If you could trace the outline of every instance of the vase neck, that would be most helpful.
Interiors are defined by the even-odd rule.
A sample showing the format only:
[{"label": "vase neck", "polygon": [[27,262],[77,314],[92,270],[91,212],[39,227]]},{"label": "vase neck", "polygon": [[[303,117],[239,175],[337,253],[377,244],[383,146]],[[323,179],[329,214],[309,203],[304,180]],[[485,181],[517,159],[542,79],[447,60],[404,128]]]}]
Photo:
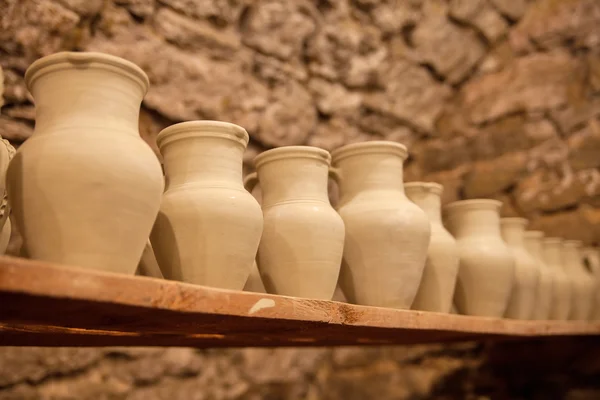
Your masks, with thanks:
[{"label": "vase neck", "polygon": [[561,250],[562,245],[560,241],[543,241],[543,258],[545,263],[549,266],[555,269],[562,269]]},{"label": "vase neck", "polygon": [[31,89],[36,109],[36,134],[56,133],[65,129],[100,129],[103,133],[108,135],[118,132],[124,132],[134,135],[139,135],[138,125],[140,105],[145,92],[139,83],[127,76],[109,69],[92,67],[78,69],[74,67],[49,71],[35,80]]},{"label": "vase neck", "polygon": [[561,252],[562,258],[561,257],[562,263],[567,270],[572,271],[577,271],[583,267],[582,264],[579,249],[576,245],[566,242],[562,246]]},{"label": "vase neck", "polygon": [[501,231],[501,235],[503,239],[510,247],[517,248],[524,248],[525,243],[524,242],[525,228],[527,221],[523,219],[519,218],[502,218],[500,221]]},{"label": "vase neck", "polygon": [[440,193],[441,187],[439,186],[434,188],[428,187],[428,184],[419,185],[417,184],[409,184],[405,188],[406,195],[410,200],[421,208],[427,215],[431,223],[436,224],[442,224],[441,211],[441,198]]},{"label": "vase neck", "polygon": [[477,236],[494,236],[500,238],[500,219],[497,207],[484,207],[474,206],[473,208],[463,207],[456,209],[450,209],[448,212],[448,218],[449,228],[453,235],[458,238],[462,237]]},{"label": "vase neck", "polygon": [[339,169],[341,178],[339,183],[340,187],[341,203],[361,193],[371,191],[396,191],[404,195],[403,178],[403,159],[399,156],[392,153],[367,153],[365,154],[358,154],[345,158],[339,162],[337,166]]},{"label": "vase neck", "polygon": [[543,261],[543,249],[542,245],[541,238],[531,237],[525,237],[524,244],[527,251],[534,257],[539,261]]}]

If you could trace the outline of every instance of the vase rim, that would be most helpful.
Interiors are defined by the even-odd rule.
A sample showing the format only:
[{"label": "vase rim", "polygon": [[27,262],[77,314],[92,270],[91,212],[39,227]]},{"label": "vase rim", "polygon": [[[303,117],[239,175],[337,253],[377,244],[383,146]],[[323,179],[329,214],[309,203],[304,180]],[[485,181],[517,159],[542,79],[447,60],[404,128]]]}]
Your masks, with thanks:
[{"label": "vase rim", "polygon": [[428,192],[439,195],[441,195],[443,191],[443,185],[435,182],[427,182],[418,181],[414,182],[410,182],[404,183],[405,190],[420,190]]},{"label": "vase rim", "polygon": [[157,146],[161,148],[174,141],[194,137],[219,137],[231,140],[240,144],[246,147],[249,141],[249,136],[246,130],[242,127],[232,123],[219,121],[205,120],[198,120],[196,121],[188,121],[174,124],[167,127],[160,131],[156,139]]},{"label": "vase rim", "polygon": [[525,231],[525,237],[528,238],[537,238],[542,239],[544,236],[544,232],[543,232],[539,230],[527,230],[529,231]]},{"label": "vase rim", "polygon": [[500,221],[501,225],[510,226],[526,227],[527,226],[529,222],[526,218],[516,217],[505,217],[500,219]]},{"label": "vase rim", "polygon": [[408,156],[408,151],[406,145],[391,141],[368,141],[366,142],[354,143],[346,145],[336,149],[331,152],[333,163],[339,162],[341,160],[354,155],[380,153],[395,154],[402,158],[403,162]]},{"label": "vase rim", "polygon": [[254,164],[255,168],[258,168],[266,163],[277,160],[295,158],[305,158],[314,159],[322,161],[328,165],[331,163],[331,156],[328,151],[318,147],[310,146],[285,146],[267,150],[257,155],[254,159]]},{"label": "vase rim", "polygon": [[111,67],[115,70],[133,79],[142,87],[144,96],[149,87],[149,79],[147,75],[139,66],[132,62],[120,57],[100,52],[73,52],[65,51],[55,53],[38,59],[31,64],[27,69],[25,75],[25,83],[27,88],[31,92],[33,84],[38,78],[46,73],[54,70],[78,68],[84,65],[94,63]]},{"label": "vase rim", "polygon": [[497,210],[502,206],[502,202],[492,199],[470,199],[468,200],[463,200],[457,201],[450,203],[444,207],[445,211],[450,212],[468,209],[472,210],[475,209],[480,209]]}]

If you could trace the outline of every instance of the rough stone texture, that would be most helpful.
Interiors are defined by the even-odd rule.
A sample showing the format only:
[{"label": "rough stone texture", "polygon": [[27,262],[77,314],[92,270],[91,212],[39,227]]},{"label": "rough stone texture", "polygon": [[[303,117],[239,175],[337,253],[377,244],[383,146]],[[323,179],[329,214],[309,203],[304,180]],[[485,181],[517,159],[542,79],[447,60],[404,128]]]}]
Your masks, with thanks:
[{"label": "rough stone texture", "polygon": [[[600,2],[596,0],[342,0],[338,1],[158,0],[0,0],[0,64],[4,74],[0,134],[17,146],[33,133],[35,110],[23,79],[25,68],[38,57],[62,50],[90,50],[107,52],[133,61],[146,71],[152,83],[140,113],[140,134],[161,158],[154,140],[159,131],[172,123],[192,119],[216,119],[238,123],[246,128],[252,137],[244,158],[244,173],[251,172],[255,155],[272,146],[307,144],[331,150],[349,143],[386,139],[406,144],[410,149],[404,179],[435,181],[444,185],[443,203],[476,196],[502,200],[502,215],[529,217],[532,227],[562,237],[600,244]],[[380,348],[244,350],[199,351],[190,349],[34,349],[0,348],[0,399],[338,399],[409,399],[600,398],[598,382],[600,351],[595,347],[578,358],[589,363],[577,370],[572,358],[556,366],[529,364],[494,367],[485,360],[526,353],[523,348],[492,352],[481,345]],[[17,254],[22,240],[15,226],[8,253]],[[335,205],[338,187],[330,181],[330,197]]]}]

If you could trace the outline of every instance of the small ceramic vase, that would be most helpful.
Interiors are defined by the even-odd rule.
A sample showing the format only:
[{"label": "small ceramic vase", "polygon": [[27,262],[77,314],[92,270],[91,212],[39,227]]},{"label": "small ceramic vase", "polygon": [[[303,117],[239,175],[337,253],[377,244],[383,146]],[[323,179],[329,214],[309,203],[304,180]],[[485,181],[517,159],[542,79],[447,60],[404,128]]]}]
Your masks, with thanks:
[{"label": "small ceramic vase", "polygon": [[502,317],[505,313],[513,286],[514,278],[515,262],[511,252],[501,237],[499,210],[501,205],[499,201],[487,199],[475,199],[454,202],[445,207],[449,231],[455,236],[459,250],[460,264],[454,300],[459,313],[477,316]]},{"label": "small ceramic vase", "polygon": [[585,247],[582,255],[595,281],[593,310],[592,311],[592,320],[600,320],[600,253],[598,249],[593,247]]},{"label": "small ceramic vase", "polygon": [[346,239],[344,249],[344,260],[340,276],[340,286],[349,301],[354,304],[409,309],[417,293],[426,259],[431,229],[426,213],[406,197],[403,184],[403,163],[408,154],[405,146],[394,142],[382,141],[372,141],[343,146],[332,153],[334,169],[333,174],[339,186],[340,197],[338,211],[346,225]]},{"label": "small ceramic vase", "polygon": [[577,320],[590,320],[594,298],[594,289],[595,283],[593,277],[586,271],[582,261],[580,250],[583,242],[575,240],[567,240],[563,242],[562,255],[563,267],[571,281],[572,297],[572,306],[570,314],[570,319]]},{"label": "small ceramic vase", "polygon": [[551,308],[553,281],[553,275],[543,259],[543,246],[542,241],[544,234],[540,231],[525,231],[525,246],[531,256],[532,255],[536,261],[540,274],[540,278],[538,282],[538,286],[536,292],[536,301],[533,314],[533,319],[540,320],[545,320],[549,319]]},{"label": "small ceramic vase", "polygon": [[154,153],[139,135],[138,126],[140,104],[148,88],[148,77],[139,67],[121,58],[99,53],[82,53],[62,52],[45,57],[33,63],[25,73],[25,82],[34,99],[36,108],[36,122],[34,134],[18,149],[8,168],[7,177],[8,195],[17,226],[23,237],[26,252],[34,259],[101,270],[131,274],[135,272],[159,208],[164,184],[160,165]]},{"label": "small ceramic vase", "polygon": [[258,293],[266,293],[266,290],[262,281],[256,262],[254,262],[249,276],[243,289],[245,291],[253,292]]},{"label": "small ceramic vase", "polygon": [[501,235],[507,245],[510,249],[515,260],[515,277],[513,289],[505,315],[506,317],[516,319],[532,319],[535,305],[539,281],[539,268],[536,261],[525,248],[525,228],[529,222],[523,218],[501,218]]},{"label": "small ceramic vase", "polygon": [[556,320],[568,320],[571,309],[571,286],[570,281],[564,271],[562,265],[562,258],[561,253],[562,243],[562,239],[558,238],[545,238],[543,241],[543,249],[544,261],[553,273],[553,287],[552,292],[553,296],[551,302],[551,310],[549,319]]},{"label": "small ceramic vase", "polygon": [[249,139],[247,132],[241,127],[230,123],[214,121],[191,121],[176,124],[162,130],[157,137],[157,144],[163,157],[167,185],[159,213],[150,237],[158,263],[165,278],[226,289],[242,290],[249,276],[256,254],[263,226],[262,215],[259,204],[243,187],[242,174],[243,155]]},{"label": "small ceramic vase", "polygon": [[431,227],[431,237],[429,245],[427,259],[418,291],[412,306],[413,309],[420,310],[449,313],[451,310],[459,264],[458,250],[456,241],[445,228],[442,223],[441,212],[441,201],[442,185],[429,182],[412,182],[404,184],[407,197],[422,209],[428,215]]},{"label": "small ceramic vase", "polygon": [[255,166],[258,172],[246,176],[247,187],[250,191],[258,181],[262,190],[262,207],[264,219],[264,230],[258,253],[258,268],[267,292],[276,294],[318,299],[331,300],[338,280],[344,244],[344,223],[329,202],[327,187],[331,156],[326,150],[308,146],[287,146],[266,151],[255,157]]}]

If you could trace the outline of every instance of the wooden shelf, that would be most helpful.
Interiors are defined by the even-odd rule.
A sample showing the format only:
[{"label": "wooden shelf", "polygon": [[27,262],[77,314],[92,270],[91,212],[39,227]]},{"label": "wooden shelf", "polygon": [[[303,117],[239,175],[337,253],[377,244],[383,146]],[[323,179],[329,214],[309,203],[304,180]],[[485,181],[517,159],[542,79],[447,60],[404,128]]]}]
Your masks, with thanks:
[{"label": "wooden shelf", "polygon": [[0,257],[0,346],[138,346],[251,347],[408,344],[473,340],[600,335],[600,322],[517,321],[360,306],[336,302],[216,289],[151,278],[104,273],[11,257]]}]

